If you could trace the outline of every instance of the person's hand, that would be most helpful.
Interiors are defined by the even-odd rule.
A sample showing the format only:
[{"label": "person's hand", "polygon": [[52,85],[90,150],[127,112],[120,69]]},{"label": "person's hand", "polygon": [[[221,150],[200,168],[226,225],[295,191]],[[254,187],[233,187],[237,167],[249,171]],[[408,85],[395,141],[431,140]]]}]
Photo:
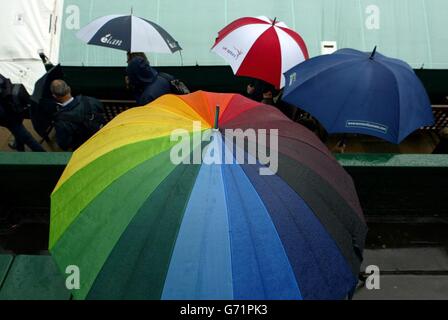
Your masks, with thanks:
[{"label": "person's hand", "polygon": [[250,83],[247,87],[247,92],[250,96],[251,95],[255,92],[255,86],[254,86],[251,84]]}]

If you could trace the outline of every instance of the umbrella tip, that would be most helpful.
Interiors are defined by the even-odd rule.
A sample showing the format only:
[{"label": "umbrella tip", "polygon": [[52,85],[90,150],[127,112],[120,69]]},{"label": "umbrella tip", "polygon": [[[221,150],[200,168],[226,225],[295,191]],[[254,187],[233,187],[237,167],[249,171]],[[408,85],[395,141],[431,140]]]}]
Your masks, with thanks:
[{"label": "umbrella tip", "polygon": [[370,57],[370,58],[372,61],[376,53],[377,47],[376,45]]},{"label": "umbrella tip", "polygon": [[276,26],[275,25],[277,21],[277,17],[276,16],[272,22],[272,26]]}]

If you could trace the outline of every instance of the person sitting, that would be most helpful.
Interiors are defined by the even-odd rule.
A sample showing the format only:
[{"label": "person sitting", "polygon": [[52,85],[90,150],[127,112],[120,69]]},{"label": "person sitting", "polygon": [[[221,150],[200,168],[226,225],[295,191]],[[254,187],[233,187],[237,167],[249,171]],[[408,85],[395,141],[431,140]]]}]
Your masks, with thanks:
[{"label": "person sitting", "polygon": [[128,87],[131,89],[134,95],[138,106],[144,106],[163,95],[171,93],[171,89],[170,82],[165,78],[159,75],[158,71],[150,66],[149,62],[145,55],[141,53],[128,53],[128,66],[126,70],[127,75],[126,79]]},{"label": "person sitting", "polygon": [[72,96],[70,87],[64,80],[54,80],[51,84],[50,88],[53,96],[57,103],[57,111],[54,115],[53,123],[56,133],[56,142],[63,151],[75,150],[103,127],[106,122],[104,114],[104,109],[102,103],[98,100],[94,98],[80,95],[75,97]]},{"label": "person sitting", "polygon": [[[45,152],[44,148],[38,143],[27,129],[23,125],[24,116],[22,111],[17,111],[24,108],[15,105],[11,96],[11,92],[10,88],[11,84],[8,79],[0,75],[0,125],[8,129],[14,137],[14,143],[9,143],[9,147],[23,153],[27,145],[33,152]],[[21,105],[25,103],[24,101],[19,101]]]},{"label": "person sitting", "polygon": [[448,127],[447,127],[440,130],[439,135],[440,142],[438,144],[435,148],[432,153],[435,154],[448,154]]}]

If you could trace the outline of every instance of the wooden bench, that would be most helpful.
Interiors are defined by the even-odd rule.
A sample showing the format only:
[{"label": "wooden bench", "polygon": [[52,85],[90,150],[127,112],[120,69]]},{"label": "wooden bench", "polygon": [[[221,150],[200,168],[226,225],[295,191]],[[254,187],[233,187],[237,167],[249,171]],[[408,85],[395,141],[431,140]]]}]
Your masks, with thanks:
[{"label": "wooden bench", "polygon": [[434,125],[432,126],[426,127],[422,129],[424,130],[429,130],[433,131],[438,132],[442,129],[448,127],[448,105],[434,105],[433,107],[433,111],[435,119],[436,120]]},{"label": "wooden bench", "polygon": [[107,122],[111,121],[113,119],[118,115],[123,112],[131,108],[136,106],[136,104],[135,100],[101,100],[104,106],[105,111],[105,115]]}]

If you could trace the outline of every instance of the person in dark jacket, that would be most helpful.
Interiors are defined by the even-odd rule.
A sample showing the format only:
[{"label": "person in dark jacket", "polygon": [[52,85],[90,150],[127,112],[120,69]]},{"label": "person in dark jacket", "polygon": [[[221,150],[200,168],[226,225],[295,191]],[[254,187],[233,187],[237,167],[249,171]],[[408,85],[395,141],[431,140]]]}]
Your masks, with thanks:
[{"label": "person in dark jacket", "polygon": [[80,95],[75,97],[72,96],[71,89],[64,80],[54,80],[51,84],[51,91],[58,104],[57,111],[54,116],[53,124],[56,132],[56,142],[63,151],[75,150],[85,142],[99,130],[105,123],[104,111],[102,103],[98,100],[94,98]]},{"label": "person in dark jacket", "polygon": [[127,81],[129,86],[133,92],[138,106],[144,106],[165,94],[171,93],[171,89],[169,81],[159,75],[158,71],[151,67],[149,62],[143,54],[128,54]]},{"label": "person in dark jacket", "polygon": [[25,152],[25,146],[27,146],[34,152],[45,152],[44,148],[37,142],[28,130],[24,127],[23,122],[23,116],[12,111],[6,106],[0,102],[0,125],[8,129],[14,137],[14,142],[9,144],[9,147],[16,150],[20,152]]},{"label": "person in dark jacket", "polygon": [[15,141],[9,144],[11,148],[21,152],[25,152],[25,146],[28,146],[33,152],[45,152],[42,146],[36,141],[28,130],[23,126],[24,115],[16,110],[15,110],[13,101],[10,91],[11,84],[9,80],[1,75],[0,76],[0,125],[8,129],[14,137]]}]

